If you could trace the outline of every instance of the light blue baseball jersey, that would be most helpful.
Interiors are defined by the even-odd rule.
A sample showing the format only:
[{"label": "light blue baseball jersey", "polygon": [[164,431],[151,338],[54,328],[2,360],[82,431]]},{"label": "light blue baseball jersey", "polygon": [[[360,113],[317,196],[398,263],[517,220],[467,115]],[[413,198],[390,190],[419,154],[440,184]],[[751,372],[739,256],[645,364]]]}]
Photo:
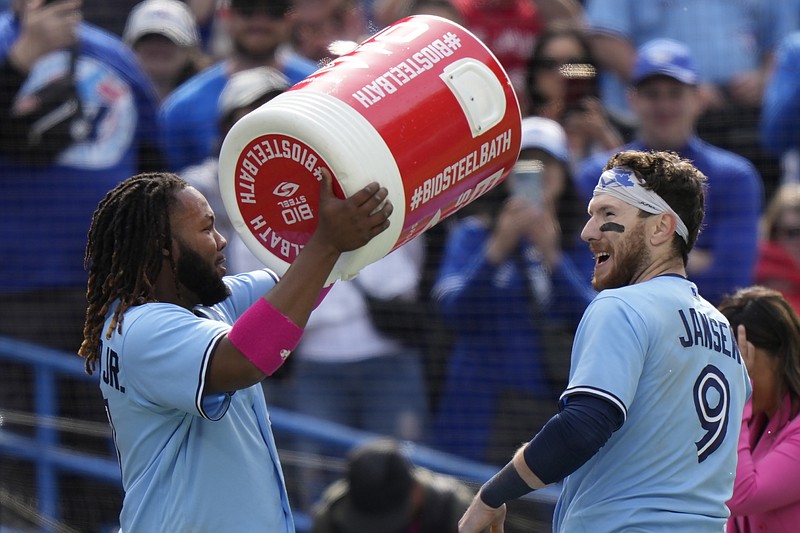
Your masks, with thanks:
[{"label": "light blue baseball jersey", "polygon": [[[201,318],[188,310],[169,303],[149,303],[131,308],[125,313],[121,335],[115,330],[110,339],[102,338],[100,384],[118,452],[125,494],[120,520],[122,530],[127,533],[165,531],[176,532],[255,532],[294,533],[294,525],[261,384],[231,393],[204,396],[203,391],[212,350],[244,311],[275,284],[276,278],[266,270],[224,278],[232,293],[229,298],[204,312],[217,319]],[[107,317],[103,332],[108,327],[113,308]]]},{"label": "light blue baseball jersey", "polygon": [[587,309],[576,332],[569,383],[561,399],[568,402],[571,394],[593,394],[615,403],[626,417],[622,426],[590,460],[566,478],[554,518],[555,532],[665,532],[722,533],[729,512],[725,504],[732,494],[737,458],[737,444],[743,407],[750,392],[749,379],[727,319],[697,293],[695,284],[679,276],[667,274],[636,285],[602,291]]}]

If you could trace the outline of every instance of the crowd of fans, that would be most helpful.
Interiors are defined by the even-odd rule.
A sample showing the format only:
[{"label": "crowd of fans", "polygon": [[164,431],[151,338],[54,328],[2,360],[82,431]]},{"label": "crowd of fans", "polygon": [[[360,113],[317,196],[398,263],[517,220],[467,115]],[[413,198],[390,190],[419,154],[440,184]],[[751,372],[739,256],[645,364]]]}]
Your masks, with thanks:
[{"label": "crowd of fans", "polygon": [[[230,273],[259,267],[227,222],[215,185],[219,148],[232,123],[393,21],[412,14],[436,14],[463,25],[483,41],[504,65],[516,90],[524,121],[521,161],[537,166],[538,189],[531,198],[515,189],[516,169],[504,184],[392,257],[373,265],[360,281],[339,282],[312,319],[292,365],[265,389],[268,401],[399,439],[424,443],[477,461],[505,462],[520,432],[528,434],[532,420],[546,420],[556,409],[572,329],[591,296],[591,258],[578,238],[586,204],[608,156],[624,148],[676,151],[709,177],[705,224],[687,270],[706,298],[716,305],[739,289],[757,283],[778,290],[800,311],[800,0],[643,2],[631,0],[168,0],[4,0],[0,4],[0,222],[5,232],[0,274],[0,334],[75,353],[80,344],[85,308],[84,246],[90,215],[104,193],[125,177],[148,170],[171,170],[208,195],[230,242]],[[434,315],[423,347],[388,337],[371,323],[366,297],[411,299]],[[44,150],[23,150],[29,131],[48,115],[48,86],[61,79],[56,100],[75,88],[81,103],[67,130],[86,129],[84,136],[67,138],[44,160]],[[4,363],[0,369],[0,409],[29,409],[32,377],[21,367]],[[98,390],[72,383],[61,386],[61,413],[67,416],[104,420]],[[0,461],[0,484],[31,474]],[[96,523],[107,519],[101,507],[80,520]],[[320,495],[322,486],[304,494],[310,506]]]}]

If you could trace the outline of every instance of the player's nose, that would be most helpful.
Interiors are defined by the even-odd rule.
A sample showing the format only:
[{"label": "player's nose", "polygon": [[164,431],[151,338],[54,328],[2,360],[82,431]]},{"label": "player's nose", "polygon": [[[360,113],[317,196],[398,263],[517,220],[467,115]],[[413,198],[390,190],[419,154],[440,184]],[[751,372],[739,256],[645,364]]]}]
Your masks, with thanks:
[{"label": "player's nose", "polygon": [[227,246],[228,242],[226,238],[215,228],[215,232],[216,236],[215,235],[217,245],[217,249],[218,251],[222,251]]},{"label": "player's nose", "polygon": [[586,223],[582,230],[580,235],[582,240],[587,243],[598,239],[600,235],[599,227],[592,216]]}]

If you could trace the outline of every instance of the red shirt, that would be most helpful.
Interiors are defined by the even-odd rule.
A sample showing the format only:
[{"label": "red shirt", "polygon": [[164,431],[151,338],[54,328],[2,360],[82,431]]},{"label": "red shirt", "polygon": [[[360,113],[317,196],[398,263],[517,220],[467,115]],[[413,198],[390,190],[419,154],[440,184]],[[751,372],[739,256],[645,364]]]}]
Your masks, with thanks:
[{"label": "red shirt", "polygon": [[515,88],[519,91],[524,87],[526,67],[537,37],[542,30],[543,24],[535,5],[532,0],[453,0],[454,5],[458,8],[464,18],[464,26],[469,30],[492,51],[508,74]]},{"label": "red shirt", "polygon": [[800,313],[800,266],[788,252],[779,244],[772,242],[765,242],[760,246],[758,258],[755,267],[755,283],[780,291],[797,312]]}]

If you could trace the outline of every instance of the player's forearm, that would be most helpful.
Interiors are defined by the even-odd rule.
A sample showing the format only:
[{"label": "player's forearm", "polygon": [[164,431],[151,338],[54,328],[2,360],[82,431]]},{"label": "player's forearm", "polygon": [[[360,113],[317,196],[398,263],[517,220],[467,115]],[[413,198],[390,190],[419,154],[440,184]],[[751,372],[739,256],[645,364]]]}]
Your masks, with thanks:
[{"label": "player's forearm", "polygon": [[479,492],[479,496],[484,503],[493,508],[497,508],[507,502],[523,496],[533,490],[546,486],[535,473],[531,471],[524,458],[524,451],[528,444],[518,449],[513,458],[505,467],[482,486]]},{"label": "player's forearm", "polygon": [[341,253],[336,248],[316,237],[312,236],[302,251],[281,279],[279,283],[266,294],[265,299],[295,324],[301,328],[305,327],[311,312],[316,307],[320,293],[325,283]]},{"label": "player's forearm", "polygon": [[206,388],[206,393],[236,390],[250,386],[272,374],[282,365],[298,343],[311,312],[318,305],[323,286],[341,253],[336,248],[313,236],[277,285],[248,309],[236,322],[231,330],[214,351]]}]

